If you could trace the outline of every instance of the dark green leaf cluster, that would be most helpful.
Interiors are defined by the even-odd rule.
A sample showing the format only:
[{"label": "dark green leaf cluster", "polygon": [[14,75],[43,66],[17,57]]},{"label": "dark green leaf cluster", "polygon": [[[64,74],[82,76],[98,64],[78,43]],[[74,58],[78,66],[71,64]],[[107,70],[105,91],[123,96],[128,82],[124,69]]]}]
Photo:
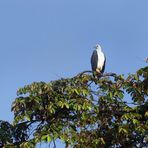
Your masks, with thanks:
[{"label": "dark green leaf cluster", "polygon": [[7,145],[7,147],[12,147],[14,144],[16,147],[19,146],[23,141],[24,143],[25,139],[28,139],[28,136],[26,130],[28,129],[26,128],[24,123],[21,123],[15,126],[16,125],[11,125],[11,124],[5,121],[2,121],[1,119],[0,124],[0,147],[3,147]]}]

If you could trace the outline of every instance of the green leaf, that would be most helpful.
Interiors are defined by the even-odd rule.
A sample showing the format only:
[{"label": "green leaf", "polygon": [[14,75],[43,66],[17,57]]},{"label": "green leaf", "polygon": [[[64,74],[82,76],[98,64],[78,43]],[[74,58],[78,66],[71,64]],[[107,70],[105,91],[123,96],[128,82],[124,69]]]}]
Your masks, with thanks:
[{"label": "green leaf", "polygon": [[25,116],[28,121],[32,121],[31,120],[29,115],[27,115]]},{"label": "green leaf", "polygon": [[134,119],[132,120],[134,124],[138,124],[140,122],[136,119]]},{"label": "green leaf", "polygon": [[50,142],[52,139],[50,135],[43,135],[41,139],[46,142]]},{"label": "green leaf", "polygon": [[145,114],[146,117],[148,117],[148,111],[146,111]]},{"label": "green leaf", "polygon": [[113,96],[112,92],[109,92],[109,97],[112,98]]},{"label": "green leaf", "polygon": [[119,133],[123,134],[127,134],[128,133],[126,129],[122,127],[119,128]]},{"label": "green leaf", "polygon": [[119,96],[122,100],[124,96],[123,92],[119,92]]},{"label": "green leaf", "polygon": [[41,140],[47,142],[47,136],[49,135],[43,135],[41,138]]},{"label": "green leaf", "polygon": [[77,89],[73,89],[73,90],[78,96],[79,93]]},{"label": "green leaf", "polygon": [[138,81],[139,79],[137,75],[134,75],[135,80]]},{"label": "green leaf", "polygon": [[51,140],[51,138],[49,134],[47,137],[47,142],[50,142]]},{"label": "green leaf", "polygon": [[69,104],[65,102],[64,105],[65,105],[68,110],[69,108]]}]

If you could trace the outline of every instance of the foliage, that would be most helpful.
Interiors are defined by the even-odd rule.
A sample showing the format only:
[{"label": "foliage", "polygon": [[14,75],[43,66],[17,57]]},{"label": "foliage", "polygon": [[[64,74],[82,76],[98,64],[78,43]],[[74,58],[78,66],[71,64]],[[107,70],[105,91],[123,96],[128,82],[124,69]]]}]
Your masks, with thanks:
[{"label": "foliage", "polygon": [[45,142],[49,143],[58,139],[60,139],[68,146],[79,148],[100,147],[147,147],[148,145],[148,102],[148,67],[145,67],[138,70],[135,74],[131,74],[126,78],[122,75],[118,75],[111,73],[104,74],[99,76],[99,79],[91,74],[85,74],[88,72],[83,72],[72,78],[62,79],[47,83],[43,82],[36,82],[19,89],[17,93],[18,96],[12,104],[12,110],[14,113],[14,121],[12,126],[6,122],[1,122],[0,127],[0,138],[5,137],[0,142],[1,143],[6,146],[13,145],[13,146],[20,145],[20,147],[35,147],[36,144],[40,142]]},{"label": "foliage", "polygon": [[18,145],[26,140],[24,139],[28,139],[28,136],[26,131],[27,129],[26,124],[23,123],[17,124],[17,126],[14,125],[14,126],[9,123],[5,121],[2,121],[1,119],[0,124],[0,147],[4,147],[4,145],[7,145],[7,147],[10,147],[14,145],[16,146],[20,146]]}]

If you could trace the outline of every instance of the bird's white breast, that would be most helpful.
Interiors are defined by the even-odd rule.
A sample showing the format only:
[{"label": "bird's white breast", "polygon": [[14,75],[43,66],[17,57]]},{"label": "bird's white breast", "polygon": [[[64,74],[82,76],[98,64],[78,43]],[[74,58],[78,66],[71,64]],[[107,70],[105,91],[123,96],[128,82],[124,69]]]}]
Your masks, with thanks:
[{"label": "bird's white breast", "polygon": [[102,70],[104,64],[105,58],[104,54],[101,50],[97,50],[98,58],[98,60],[97,67]]}]

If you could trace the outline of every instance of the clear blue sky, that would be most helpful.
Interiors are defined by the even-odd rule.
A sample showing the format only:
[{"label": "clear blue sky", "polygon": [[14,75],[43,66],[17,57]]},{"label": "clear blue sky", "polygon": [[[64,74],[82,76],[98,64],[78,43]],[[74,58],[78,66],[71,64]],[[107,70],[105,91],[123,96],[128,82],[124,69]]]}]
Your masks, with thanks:
[{"label": "clear blue sky", "polygon": [[10,110],[11,104],[15,98],[17,89],[25,85],[35,81],[47,81],[58,79],[61,77],[71,77],[82,71],[90,69],[90,57],[93,49],[92,48],[96,43],[100,43],[103,49],[106,54],[107,60],[106,72],[116,72],[119,74],[133,73],[139,68],[147,64],[143,61],[148,55],[148,0],[99,0],[89,1],[91,0],[53,0],[0,0],[0,68],[1,66],[0,75],[0,119],[5,120],[12,121],[13,115]]}]

